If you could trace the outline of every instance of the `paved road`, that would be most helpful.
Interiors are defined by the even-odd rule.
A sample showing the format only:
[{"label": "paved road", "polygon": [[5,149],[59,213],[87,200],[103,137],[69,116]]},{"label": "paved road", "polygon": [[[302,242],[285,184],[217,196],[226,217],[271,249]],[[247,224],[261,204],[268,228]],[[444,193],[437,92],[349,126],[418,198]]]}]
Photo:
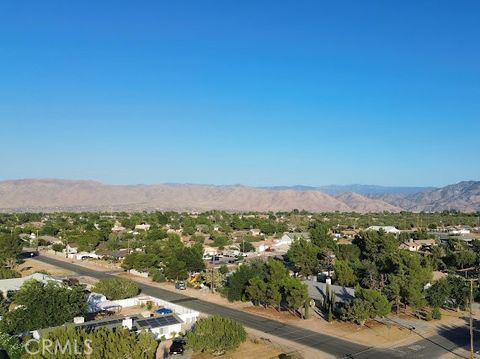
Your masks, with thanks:
[{"label": "paved road", "polygon": [[[381,359],[388,357],[399,358],[436,358],[449,353],[456,348],[466,346],[468,342],[468,335],[465,335],[465,328],[447,329],[440,335],[420,340],[416,343],[408,346],[391,349],[381,349],[365,346],[310,330],[265,318],[194,298],[175,292],[144,284],[139,282],[138,284],[143,293],[166,300],[173,303],[177,303],[189,308],[208,314],[216,314],[236,319],[248,327],[322,351],[338,358]],[[79,275],[97,278],[113,277],[110,274],[48,257],[40,256],[33,259],[78,273]]]}]

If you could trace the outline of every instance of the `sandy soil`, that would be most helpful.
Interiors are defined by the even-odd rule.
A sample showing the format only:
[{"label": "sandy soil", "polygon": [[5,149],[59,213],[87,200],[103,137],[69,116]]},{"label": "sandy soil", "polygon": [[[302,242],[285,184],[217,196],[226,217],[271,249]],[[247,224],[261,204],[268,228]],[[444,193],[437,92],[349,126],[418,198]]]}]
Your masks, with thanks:
[{"label": "sandy soil", "polygon": [[207,354],[203,354],[195,353],[192,355],[192,359],[233,359],[256,358],[261,359],[274,358],[278,358],[278,355],[283,352],[272,345],[268,343],[262,341],[252,340],[250,337],[245,343],[241,344],[239,348],[235,351],[226,353],[220,356],[215,356]]},{"label": "sandy soil", "polygon": [[40,271],[44,271],[53,276],[57,277],[62,277],[71,276],[75,274],[75,273],[69,271],[61,268],[37,261],[30,259],[25,259],[25,261],[16,268],[21,274],[23,278],[24,277]]}]

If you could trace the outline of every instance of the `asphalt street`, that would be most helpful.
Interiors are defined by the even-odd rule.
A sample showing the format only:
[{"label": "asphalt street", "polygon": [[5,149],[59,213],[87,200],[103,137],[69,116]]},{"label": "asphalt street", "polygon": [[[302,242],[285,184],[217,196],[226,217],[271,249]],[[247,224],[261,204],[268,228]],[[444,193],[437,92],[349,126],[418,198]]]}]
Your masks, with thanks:
[{"label": "asphalt street", "polygon": [[[215,314],[232,318],[239,321],[247,327],[254,329],[316,349],[339,358],[357,358],[361,359],[390,357],[397,358],[438,358],[445,354],[451,354],[456,348],[467,346],[469,342],[468,331],[467,327],[447,328],[431,338],[419,338],[418,342],[408,346],[391,349],[380,349],[361,345],[342,339],[292,325],[287,324],[216,304],[194,298],[175,292],[137,282],[143,294],[154,296],[173,303],[177,303],[194,310],[208,314]],[[111,274],[43,256],[38,256],[33,259],[69,270],[83,276],[90,276],[98,279],[112,276]]]}]

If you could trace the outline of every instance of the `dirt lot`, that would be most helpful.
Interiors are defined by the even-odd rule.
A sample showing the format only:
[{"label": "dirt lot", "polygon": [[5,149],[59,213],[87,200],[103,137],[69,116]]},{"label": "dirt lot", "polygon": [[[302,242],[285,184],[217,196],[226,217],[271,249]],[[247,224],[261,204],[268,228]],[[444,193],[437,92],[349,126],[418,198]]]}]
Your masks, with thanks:
[{"label": "dirt lot", "polygon": [[220,356],[215,356],[207,354],[199,354],[195,353],[192,355],[192,359],[237,359],[252,358],[259,359],[278,358],[278,355],[283,352],[268,343],[266,343],[249,339],[238,348],[238,349],[233,352],[230,352]]},{"label": "dirt lot", "polygon": [[26,259],[26,260],[16,268],[21,273],[22,277],[24,277],[40,271],[48,273],[50,275],[57,277],[62,277],[71,276],[75,273],[54,266],[30,259]]}]

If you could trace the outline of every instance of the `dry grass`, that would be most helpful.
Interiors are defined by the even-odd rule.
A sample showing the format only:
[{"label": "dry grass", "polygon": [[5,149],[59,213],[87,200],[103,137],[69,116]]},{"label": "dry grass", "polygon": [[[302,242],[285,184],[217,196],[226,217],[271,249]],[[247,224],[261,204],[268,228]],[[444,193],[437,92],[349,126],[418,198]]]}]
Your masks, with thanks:
[{"label": "dry grass", "polygon": [[26,259],[23,263],[19,265],[16,269],[21,273],[22,277],[30,275],[36,272],[45,272],[53,276],[63,277],[70,276],[74,275],[74,273],[70,271],[57,267],[31,259]]},{"label": "dry grass", "polygon": [[248,358],[261,359],[278,358],[278,355],[283,352],[273,346],[262,341],[258,341],[250,339],[248,339],[245,343],[241,344],[239,348],[233,352],[229,352],[223,355],[219,356],[215,356],[207,354],[203,354],[194,353],[191,359],[241,359]]}]

